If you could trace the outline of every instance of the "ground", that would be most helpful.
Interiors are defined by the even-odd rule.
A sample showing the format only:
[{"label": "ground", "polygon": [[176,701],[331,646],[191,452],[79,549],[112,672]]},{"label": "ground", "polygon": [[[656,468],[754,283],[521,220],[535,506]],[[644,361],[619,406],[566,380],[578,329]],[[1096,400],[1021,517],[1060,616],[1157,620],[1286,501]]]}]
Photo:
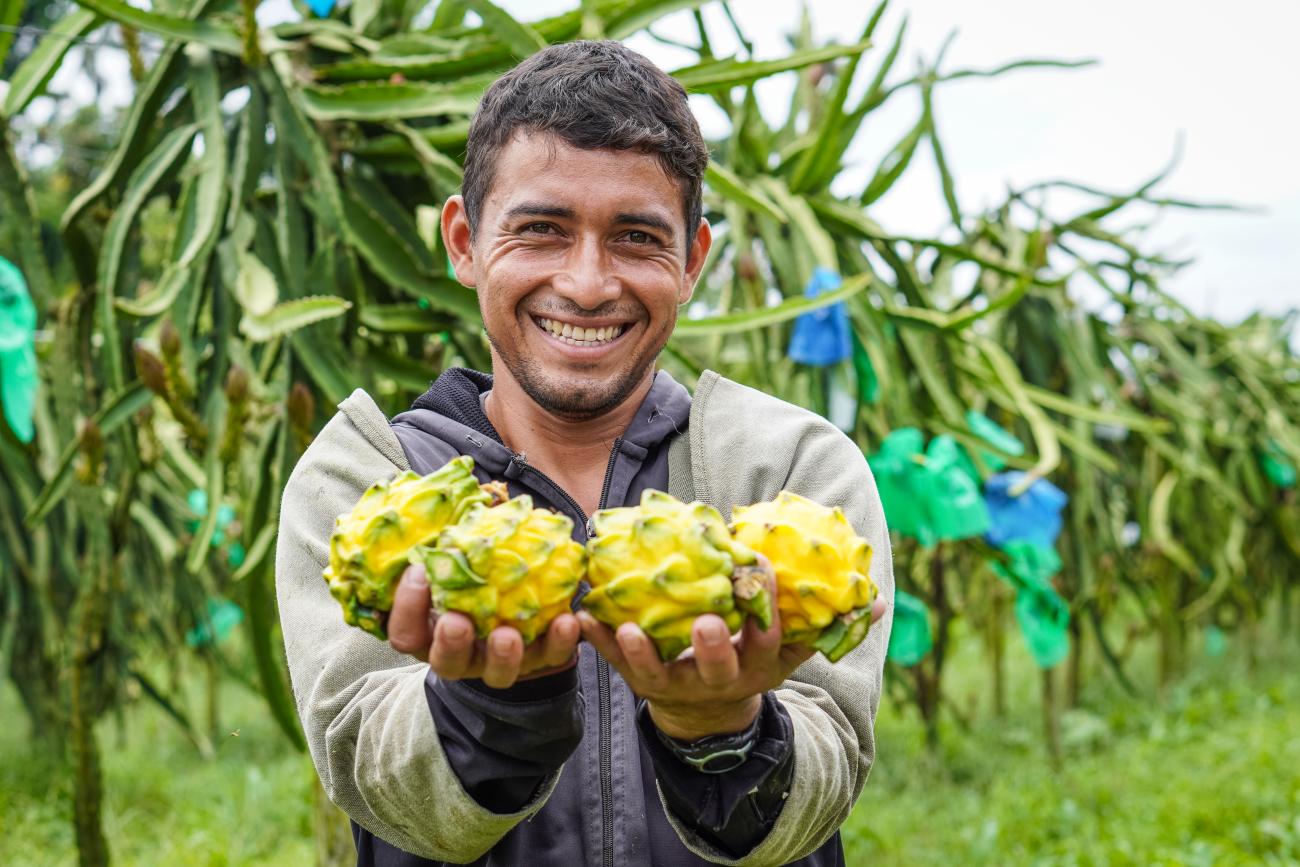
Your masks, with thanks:
[{"label": "ground", "polygon": [[[1019,710],[1000,720],[981,709],[968,731],[945,727],[941,752],[931,756],[915,715],[886,699],[878,723],[878,759],[865,793],[843,831],[849,865],[1189,865],[1300,864],[1300,678],[1295,678],[1294,652],[1263,660],[1253,669],[1231,652],[1222,658],[1196,658],[1194,672],[1170,692],[1163,706],[1150,697],[1124,698],[1102,672],[1092,675],[1083,696],[1094,709],[1069,712],[1062,721],[1065,760],[1059,773],[1045,760],[1036,701],[1038,676],[1019,655],[1011,658],[1012,706]],[[117,865],[311,865],[316,857],[311,834],[312,770],[272,725],[257,697],[233,680],[222,687],[222,739],[214,759],[204,761],[155,706],[136,702],[119,723],[110,716],[99,728],[107,778],[107,832]],[[69,865],[76,863],[67,790],[49,764],[33,756],[14,692],[6,686],[0,699],[0,769],[0,864]],[[986,693],[974,656],[967,670],[959,660],[953,674],[965,679],[952,693],[961,705]]]}]

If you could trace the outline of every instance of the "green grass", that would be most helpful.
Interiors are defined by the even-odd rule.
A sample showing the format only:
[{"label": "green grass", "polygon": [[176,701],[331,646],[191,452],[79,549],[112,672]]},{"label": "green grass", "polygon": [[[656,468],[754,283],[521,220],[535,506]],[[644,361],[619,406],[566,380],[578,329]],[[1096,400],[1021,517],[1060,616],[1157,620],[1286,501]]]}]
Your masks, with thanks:
[{"label": "green grass", "polygon": [[[126,713],[121,729],[111,716],[98,726],[98,736],[104,764],[106,799],[105,828],[115,865],[176,865],[180,867],[224,867],[236,865],[311,865],[316,857],[311,835],[313,771],[305,754],[296,753],[274,725],[261,700],[236,683],[226,683],[221,692],[222,735],[211,760],[204,760],[164,714],[148,702],[136,702]],[[0,727],[0,860],[0,864],[39,867],[77,863],[71,816],[71,785],[57,766],[32,754],[15,693],[7,685],[0,693],[0,716],[18,724]]]},{"label": "green grass", "polygon": [[[1264,663],[1252,674],[1238,660],[1199,660],[1194,673],[1172,691],[1164,705],[1122,697],[1104,674],[1093,674],[1085,693],[1085,709],[1063,718],[1064,768],[1055,773],[1044,758],[1037,701],[1038,677],[1021,655],[1011,658],[1012,714],[999,721],[984,710],[985,675],[974,652],[956,658],[950,686],[959,706],[980,708],[968,732],[945,727],[940,753],[931,756],[913,712],[886,700],[878,721],[878,758],[870,782],[844,832],[849,865],[1189,865],[1300,864],[1300,678],[1295,677],[1294,655]],[[110,716],[98,729],[106,772],[106,828],[116,865],[311,865],[316,857],[311,832],[312,772],[306,758],[290,749],[255,695],[232,681],[222,688],[222,735],[215,758],[204,761],[157,707],[138,701],[126,712],[122,728]],[[0,728],[0,864],[70,865],[75,863],[68,785],[55,767],[33,755],[13,690],[0,689],[0,718],[17,722]]]},{"label": "green grass", "polygon": [[[1300,864],[1300,685],[1294,653],[1249,672],[1241,661],[1199,660],[1196,672],[1174,688],[1162,708],[1152,700],[1120,697],[1106,676],[1097,674],[1099,696],[1084,696],[1095,709],[1066,712],[1061,725],[1065,758],[1058,772],[1047,762],[1037,695],[1038,673],[1019,665],[1019,712],[1001,721],[984,714],[968,733],[946,728],[938,756],[928,752],[916,715],[886,702],[876,724],[880,754],[865,791],[843,832],[849,865],[1223,865]],[[986,679],[972,672],[967,689],[981,691]]]}]

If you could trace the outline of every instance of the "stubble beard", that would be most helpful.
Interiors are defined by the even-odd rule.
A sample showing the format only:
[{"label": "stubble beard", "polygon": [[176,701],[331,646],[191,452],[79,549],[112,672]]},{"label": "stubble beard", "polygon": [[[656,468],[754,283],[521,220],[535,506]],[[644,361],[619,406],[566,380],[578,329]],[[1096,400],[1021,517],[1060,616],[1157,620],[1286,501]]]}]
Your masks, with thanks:
[{"label": "stubble beard", "polygon": [[659,344],[653,351],[633,360],[629,366],[617,372],[604,382],[586,382],[581,385],[571,382],[557,381],[547,376],[542,366],[533,359],[525,357],[512,348],[508,349],[485,328],[489,342],[509,372],[528,397],[544,410],[558,417],[576,421],[584,421],[604,415],[621,405],[645,379],[666,342],[674,323],[670,322],[663,330]]}]

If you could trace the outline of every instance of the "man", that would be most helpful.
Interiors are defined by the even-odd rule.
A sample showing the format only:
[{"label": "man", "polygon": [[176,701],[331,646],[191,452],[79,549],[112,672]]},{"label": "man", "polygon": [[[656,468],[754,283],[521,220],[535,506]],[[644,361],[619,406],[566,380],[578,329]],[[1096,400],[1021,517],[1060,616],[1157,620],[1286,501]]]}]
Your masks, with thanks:
[{"label": "man", "polygon": [[635,53],[613,42],[581,42],[548,47],[496,81],[484,97],[468,136],[463,194],[446,202],[442,235],[459,280],[478,292],[494,375],[450,369],[407,411],[390,422],[361,390],[345,401],[297,466],[284,495],[277,566],[280,611],[295,695],[315,763],[328,795],[353,818],[360,865],[423,865],[443,862],[515,865],[843,864],[837,829],[847,816],[870,771],[888,621],[878,622],[863,645],[834,666],[805,648],[779,645],[779,623],[765,633],[748,624],[734,645],[720,617],[702,615],[693,626],[694,657],[664,664],[634,623],[613,632],[583,613],[561,616],[528,648],[508,626],[477,642],[470,621],[455,613],[432,619],[428,583],[418,568],[407,569],[396,593],[385,644],[345,625],[321,578],[334,516],[348,510],[370,484],[408,468],[427,474],[461,453],[472,456],[481,480],[495,479],[574,519],[576,540],[588,538],[588,517],[599,508],[635,504],[647,488],[712,503],[723,513],[788,489],[842,508],[875,549],[871,574],[887,601],[893,592],[889,542],[870,470],[854,444],[817,416],[706,372],[693,396],[654,365],[704,264],[712,239],[700,205],[707,151],[680,85]]}]

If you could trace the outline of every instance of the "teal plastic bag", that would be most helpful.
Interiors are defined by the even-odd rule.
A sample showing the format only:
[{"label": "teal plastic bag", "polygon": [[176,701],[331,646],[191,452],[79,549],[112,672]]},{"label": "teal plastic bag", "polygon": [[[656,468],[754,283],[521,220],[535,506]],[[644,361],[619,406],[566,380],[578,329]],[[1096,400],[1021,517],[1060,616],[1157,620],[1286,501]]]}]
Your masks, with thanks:
[{"label": "teal plastic bag", "polygon": [[34,436],[34,417],[38,385],[37,364],[34,343],[37,315],[26,282],[18,268],[6,259],[0,256],[0,402],[6,422],[17,438],[24,443],[30,443]]},{"label": "teal plastic bag", "polygon": [[1016,617],[1026,644],[1034,661],[1040,668],[1047,669],[1053,668],[1065,659],[1070,650],[1070,638],[1068,628],[1070,617],[1068,605],[1050,584],[1043,582],[1033,582],[1024,585],[1018,590],[1015,606]]},{"label": "teal plastic bag", "polygon": [[878,452],[867,459],[875,479],[889,529],[902,535],[919,538],[928,533],[925,527],[925,516],[921,502],[913,493],[913,474],[917,465],[916,457],[923,452],[924,436],[918,428],[900,428],[893,431],[884,439]]},{"label": "teal plastic bag", "polygon": [[201,647],[226,638],[244,619],[244,614],[241,608],[233,602],[215,598],[209,598],[206,604],[206,617],[186,633],[186,643],[192,647]]},{"label": "teal plastic bag", "polygon": [[981,535],[989,529],[989,516],[977,483],[963,467],[964,453],[952,437],[945,435],[935,437],[923,452],[924,436],[917,428],[903,428],[892,432],[882,443],[881,450],[868,459],[877,483],[890,530],[918,539],[926,547],[942,540],[957,540]]},{"label": "teal plastic bag", "polygon": [[1270,442],[1264,451],[1260,453],[1259,458],[1261,466],[1265,474],[1274,485],[1283,489],[1295,488],[1297,481],[1297,471],[1295,466],[1291,463],[1286,454],[1276,442]]},{"label": "teal plastic bag", "polygon": [[929,524],[936,538],[942,540],[957,540],[979,536],[990,528],[990,517],[978,484],[962,466],[967,458],[959,445],[951,436],[941,435],[932,439],[927,450],[927,459],[923,469],[929,478],[926,505],[929,515]]},{"label": "teal plastic bag", "polygon": [[994,572],[1017,589],[1027,584],[1048,582],[1062,569],[1062,561],[1055,548],[1030,541],[1021,540],[1008,543],[1002,550],[1008,555],[1009,565],[1005,567],[1001,561],[990,561]]},{"label": "teal plastic bag", "polygon": [[888,658],[908,668],[917,664],[932,650],[933,640],[928,609],[921,600],[901,590],[895,590],[892,626],[887,654]]},{"label": "teal plastic bag", "polygon": [[[979,455],[983,463],[995,473],[1005,468],[1007,464],[1004,454],[1019,457],[1025,453],[1025,446],[1019,439],[983,414],[971,408],[966,414],[967,425],[970,431],[998,451],[980,450]],[[972,461],[969,467],[970,474],[979,480]]]},{"label": "teal plastic bag", "polygon": [[1070,617],[1068,605],[1051,584],[1051,578],[1062,569],[1062,561],[1054,548],[1033,542],[1020,540],[1008,543],[1003,549],[1010,559],[1008,565],[992,560],[993,571],[1017,590],[1015,609],[1017,621],[1026,644],[1036,664],[1045,669],[1054,667],[1068,655],[1070,644],[1068,626]]}]

